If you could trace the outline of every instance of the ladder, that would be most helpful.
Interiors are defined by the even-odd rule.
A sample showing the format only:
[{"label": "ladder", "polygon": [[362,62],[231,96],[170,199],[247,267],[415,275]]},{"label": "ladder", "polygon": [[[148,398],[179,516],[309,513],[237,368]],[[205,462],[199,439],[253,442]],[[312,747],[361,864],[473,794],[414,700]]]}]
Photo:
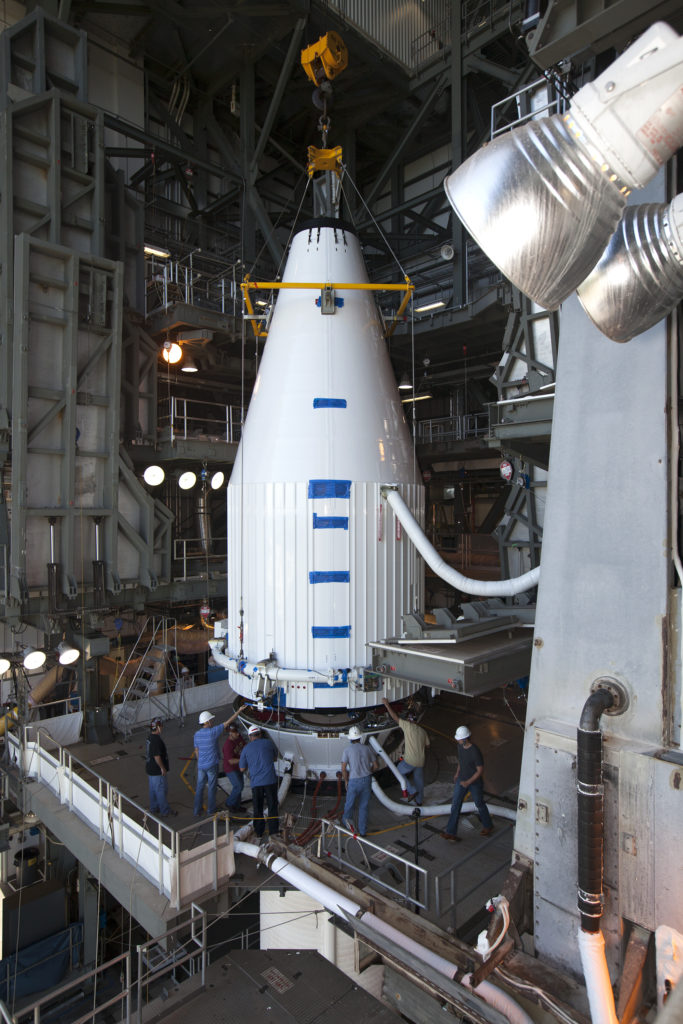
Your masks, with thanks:
[{"label": "ladder", "polygon": [[[163,617],[147,619],[129,656],[121,671],[110,696],[112,727],[128,739],[137,724],[143,709],[150,711],[154,705],[164,718],[175,717],[182,721],[184,717],[182,691],[177,714],[168,705],[158,700],[156,693],[159,689],[181,691],[182,687],[175,642],[176,620]],[[139,659],[135,672],[130,676],[129,665]]]}]

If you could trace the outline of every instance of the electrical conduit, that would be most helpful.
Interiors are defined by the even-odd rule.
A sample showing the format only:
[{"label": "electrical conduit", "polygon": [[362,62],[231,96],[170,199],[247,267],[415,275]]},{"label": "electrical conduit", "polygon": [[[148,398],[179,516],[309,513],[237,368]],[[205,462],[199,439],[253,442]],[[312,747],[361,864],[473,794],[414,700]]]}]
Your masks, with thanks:
[{"label": "electrical conduit", "polygon": [[606,689],[601,688],[592,693],[584,704],[577,733],[578,854],[578,908],[582,919],[578,937],[580,954],[593,1024],[618,1024],[613,995],[605,954],[605,944],[600,928],[603,898],[603,814],[604,794],[602,772],[602,735],[598,724],[602,713],[614,705],[614,696]]},{"label": "electrical conduit", "polygon": [[431,544],[396,489],[383,486],[382,494],[394,511],[410,539],[434,573],[461,592],[476,596],[510,597],[526,591],[537,585],[540,577],[540,566],[520,576],[509,580],[485,581],[470,579],[448,565]]}]

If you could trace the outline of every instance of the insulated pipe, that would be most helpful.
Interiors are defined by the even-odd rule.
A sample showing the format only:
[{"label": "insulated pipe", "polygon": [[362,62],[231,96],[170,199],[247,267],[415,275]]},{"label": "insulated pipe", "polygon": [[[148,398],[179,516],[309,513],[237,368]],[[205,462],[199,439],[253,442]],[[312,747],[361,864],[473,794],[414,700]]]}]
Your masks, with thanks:
[{"label": "insulated pipe", "polygon": [[594,691],[585,702],[581,715],[577,736],[578,847],[578,908],[581,915],[581,929],[590,932],[599,932],[602,913],[603,891],[603,813],[604,791],[602,781],[602,736],[599,726],[601,714],[613,705],[614,697],[607,689],[601,688]]},{"label": "insulated pipe", "polygon": [[592,1024],[618,1024],[618,1019],[616,1015],[612,988],[606,961],[604,937],[600,931],[592,932],[580,928],[578,935],[579,949],[589,1003]]},{"label": "insulated pipe", "polygon": [[465,576],[447,564],[433,547],[396,489],[383,487],[382,493],[400,521],[408,536],[431,569],[441,578],[461,592],[476,596],[508,597],[527,591],[538,584],[540,573],[539,566],[518,577],[506,580],[490,581],[475,580]]},{"label": "insulated pipe", "polygon": [[[377,780],[373,778],[372,783],[372,791],[377,798],[386,808],[394,813],[410,817],[414,813],[415,805],[398,803],[390,799],[383,791]],[[425,805],[420,807],[421,815],[426,816],[450,815],[451,803],[438,805]],[[495,805],[488,804],[491,814],[511,820],[516,821],[517,809]],[[470,813],[476,811],[476,805],[472,802],[466,802],[461,809],[461,813]]]},{"label": "insulated pipe", "polygon": [[[304,892],[334,914],[346,913],[350,917],[361,920],[376,932],[449,979],[456,979],[457,967],[443,957],[426,948],[397,929],[370,912],[362,910],[359,904],[344,896],[283,858],[273,855],[263,855],[261,847],[235,838],[234,854],[243,853],[255,859],[261,859],[271,871],[288,882],[300,891]],[[483,982],[473,991],[486,1002],[495,1007],[507,1016],[511,1024],[533,1024],[532,1020],[515,1001],[503,991],[489,982]],[[472,988],[463,978],[462,983]]]},{"label": "insulated pipe", "polygon": [[396,766],[384,749],[375,736],[369,736],[369,744],[381,757],[392,772],[401,787],[403,797],[407,797],[407,790],[404,778],[398,770]]},{"label": "insulated pipe", "polygon": [[534,1024],[532,1018],[509,995],[499,988],[486,980],[480,982],[475,988],[471,982],[471,975],[467,974],[462,978],[460,983],[474,992],[488,1004],[503,1013],[511,1024]]},{"label": "insulated pipe", "polygon": [[364,912],[359,904],[344,896],[325,884],[310,876],[306,872],[282,858],[275,855],[267,855],[263,857],[259,846],[235,839],[234,854],[243,853],[256,859],[261,859],[271,871],[288,882],[300,891],[304,892],[334,914],[356,917],[366,923],[380,934],[429,965],[446,977],[453,979],[457,972],[457,967],[444,958],[425,948],[370,912]]}]

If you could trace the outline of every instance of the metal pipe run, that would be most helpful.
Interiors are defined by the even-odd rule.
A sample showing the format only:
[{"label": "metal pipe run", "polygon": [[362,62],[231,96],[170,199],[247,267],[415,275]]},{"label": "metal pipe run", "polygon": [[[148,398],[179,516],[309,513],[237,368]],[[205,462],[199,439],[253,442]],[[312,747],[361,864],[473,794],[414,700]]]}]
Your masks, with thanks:
[{"label": "metal pipe run", "polygon": [[[263,847],[237,839],[238,832],[234,840],[234,854],[245,854],[264,863],[271,871],[318,902],[332,913],[344,917],[361,920],[374,931],[449,979],[455,979],[458,971],[457,967],[443,957],[427,948],[370,912],[364,911],[358,903],[344,896],[281,857],[265,852]],[[489,982],[484,982],[485,989],[480,986],[473,990],[488,1003],[501,1010],[513,1024],[532,1024],[531,1020],[509,995]]]}]

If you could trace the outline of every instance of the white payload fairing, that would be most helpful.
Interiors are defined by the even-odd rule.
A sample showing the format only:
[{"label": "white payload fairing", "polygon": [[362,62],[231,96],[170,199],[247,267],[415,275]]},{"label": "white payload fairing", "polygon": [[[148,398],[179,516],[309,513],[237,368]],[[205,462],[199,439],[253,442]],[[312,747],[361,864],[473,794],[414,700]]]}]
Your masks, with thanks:
[{"label": "white payload fairing", "polygon": [[[402,615],[423,606],[422,561],[381,494],[382,485],[395,485],[419,523],[424,519],[424,492],[373,293],[361,287],[334,287],[369,283],[354,230],[339,220],[325,218],[303,224],[293,239],[228,490],[228,613],[221,662],[230,668],[230,687],[258,706],[252,712],[274,738],[282,754],[292,760],[295,777],[338,766],[350,723],[369,724],[368,710],[382,703],[379,681],[366,670],[370,660],[367,642],[400,633]],[[391,700],[406,696],[415,688],[392,683]]]}]

